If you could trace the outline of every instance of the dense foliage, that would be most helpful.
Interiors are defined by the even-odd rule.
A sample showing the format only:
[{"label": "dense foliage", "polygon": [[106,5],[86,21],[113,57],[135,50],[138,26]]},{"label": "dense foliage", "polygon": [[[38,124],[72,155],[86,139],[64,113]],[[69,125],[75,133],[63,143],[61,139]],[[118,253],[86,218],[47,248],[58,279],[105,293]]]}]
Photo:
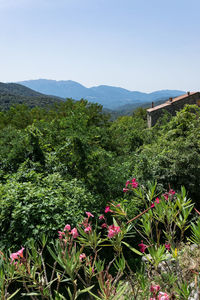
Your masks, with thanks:
[{"label": "dense foliage", "polygon": [[[153,128],[147,130],[145,110],[139,109],[131,116],[123,116],[114,121],[109,121],[109,116],[104,114],[100,105],[89,103],[83,100],[76,102],[69,98],[66,102],[56,104],[50,109],[36,107],[31,109],[23,105],[12,107],[8,110],[0,112],[0,180],[0,219],[1,247],[12,246],[23,243],[30,237],[38,238],[39,231],[46,232],[53,237],[58,226],[62,226],[66,221],[75,224],[81,217],[80,207],[91,208],[97,212],[110,200],[119,198],[130,199],[122,191],[123,184],[127,177],[134,175],[145,185],[148,181],[157,180],[158,186],[168,188],[169,184],[175,189],[179,189],[182,185],[187,186],[189,194],[195,201],[198,209],[198,195],[200,191],[198,181],[200,173],[200,109],[196,106],[187,106],[169,121],[167,115]],[[11,235],[14,230],[16,235]],[[138,203],[138,207],[143,204]],[[137,212],[137,208],[133,213]]]},{"label": "dense foliage", "polygon": [[[134,178],[126,182],[124,191],[130,195],[135,202],[142,201],[145,208],[136,216],[130,219],[129,202],[123,200],[119,202],[111,201],[98,216],[89,211],[85,211],[84,218],[75,227],[68,223],[59,230],[57,237],[49,246],[44,233],[39,244],[32,240],[24,247],[10,254],[6,251],[0,251],[0,295],[2,300],[19,299],[24,296],[28,299],[37,300],[43,299],[56,300],[96,299],[101,300],[142,300],[199,299],[199,274],[200,262],[198,258],[200,251],[199,228],[200,212],[196,211],[196,222],[191,224],[190,220],[193,213],[194,203],[187,197],[185,188],[182,187],[181,192],[177,193],[171,189],[165,192],[152,183],[148,188],[141,185]],[[189,229],[193,232],[189,240],[196,244],[182,244],[182,240],[186,240],[185,232]],[[143,240],[137,243],[134,234],[135,228]],[[131,258],[135,260],[135,265],[131,264]]]},{"label": "dense foliage", "polygon": [[[75,291],[71,299],[75,299],[78,271],[91,273],[91,278],[95,277],[94,285],[112,275],[118,276],[109,297],[100,299],[113,299],[114,291],[124,291],[124,286],[121,290],[119,279],[138,262],[128,254],[135,244],[140,242],[139,233],[148,241],[149,254],[156,259],[151,262],[157,268],[159,258],[166,258],[165,247],[159,245],[165,243],[172,245],[172,255],[176,261],[175,249],[191,235],[190,240],[199,245],[199,219],[196,223],[196,214],[199,208],[199,197],[200,189],[198,181],[200,174],[200,109],[196,106],[187,106],[174,117],[166,115],[151,129],[147,129],[146,112],[143,108],[137,110],[130,116],[123,116],[111,122],[109,115],[103,114],[101,105],[88,103],[86,100],[76,101],[69,99],[65,102],[59,103],[47,108],[36,107],[32,108],[24,105],[13,106],[8,110],[0,112],[0,256],[1,272],[5,272],[6,284],[15,281],[15,277],[10,279],[10,274],[29,281],[26,269],[29,263],[33,268],[34,275],[44,268],[43,259],[48,259],[47,265],[50,263],[46,245],[43,258],[36,245],[43,238],[45,246],[47,237],[49,246],[57,236],[57,231],[67,223],[74,227],[82,221],[85,212],[91,211],[97,217],[109,202],[115,206],[106,208],[108,214],[104,228],[109,229],[109,236],[102,240],[102,230],[97,220],[94,233],[89,224],[82,223],[78,231],[82,237],[79,241],[81,247],[89,246],[95,254],[95,264],[100,251],[105,260],[95,266],[95,275],[89,262],[84,271],[80,259],[83,248],[77,249],[75,243],[72,257],[76,258],[75,275],[70,274]],[[23,256],[21,263],[27,262],[22,274],[16,275],[14,266],[10,264],[9,258],[3,258],[1,250],[5,253],[9,247],[11,252],[20,247],[29,245],[29,260]],[[190,292],[184,286],[184,281],[179,282],[175,277],[165,277],[166,281],[177,282],[178,293],[186,295]],[[62,249],[56,243],[57,255],[50,251],[55,260]],[[144,295],[150,295],[148,285],[143,285]],[[111,243],[112,248],[101,250],[107,243]],[[136,177],[140,185],[134,180],[125,182],[130,177]],[[5,295],[5,281],[0,285]],[[134,188],[135,198],[130,192],[130,186]],[[55,279],[59,279],[61,270],[59,269]],[[162,193],[163,189],[169,191],[164,197]],[[18,292],[17,286],[11,286],[10,294],[14,288]],[[50,287],[46,281],[45,293]],[[90,289],[91,282],[83,285]],[[181,190],[180,194],[175,194],[173,190]],[[118,253],[113,262],[112,257],[115,252]],[[19,257],[22,253],[18,251],[14,256]],[[64,299],[60,294],[54,299]],[[104,263],[108,263],[108,269],[104,268]],[[150,185],[154,180],[158,185]],[[122,252],[122,244],[127,247]],[[136,272],[131,280],[136,280]],[[101,290],[106,283],[102,281]],[[187,195],[182,185],[187,188]],[[158,294],[153,299],[160,299]],[[44,295],[43,299],[51,299]],[[140,246],[145,248],[143,241]],[[43,284],[44,277],[39,284]],[[188,197],[193,198],[193,203]],[[62,265],[61,259],[58,263]]]}]

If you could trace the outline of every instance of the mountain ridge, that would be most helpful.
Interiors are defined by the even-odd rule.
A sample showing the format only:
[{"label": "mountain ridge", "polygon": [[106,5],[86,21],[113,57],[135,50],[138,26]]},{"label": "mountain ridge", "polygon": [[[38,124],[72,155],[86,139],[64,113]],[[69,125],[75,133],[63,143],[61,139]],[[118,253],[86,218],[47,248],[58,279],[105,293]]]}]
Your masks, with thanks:
[{"label": "mountain ridge", "polygon": [[49,79],[36,79],[34,80],[20,81],[16,83],[23,85],[36,91],[48,95],[52,95],[63,98],[72,98],[76,100],[83,98],[89,101],[101,104],[104,108],[113,109],[117,109],[125,105],[131,104],[131,105],[135,104],[139,106],[145,103],[149,103],[153,101],[158,101],[162,99],[166,99],[170,97],[175,97],[181,95],[185,93],[185,91],[175,90],[164,90],[156,91],[149,93],[145,93],[137,91],[132,91],[119,87],[112,86],[106,85],[101,85],[88,88],[81,84],[75,81],[69,80],[60,80],[60,81]]}]

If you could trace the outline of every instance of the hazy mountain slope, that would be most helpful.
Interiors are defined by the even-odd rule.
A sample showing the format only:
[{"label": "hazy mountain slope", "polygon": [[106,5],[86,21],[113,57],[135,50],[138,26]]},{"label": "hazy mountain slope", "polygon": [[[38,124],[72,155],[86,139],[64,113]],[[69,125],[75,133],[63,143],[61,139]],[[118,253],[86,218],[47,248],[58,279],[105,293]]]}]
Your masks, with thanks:
[{"label": "hazy mountain slope", "polygon": [[91,102],[96,102],[102,105],[106,108],[115,109],[121,106],[129,104],[133,104],[139,106],[146,102],[154,101],[165,98],[178,96],[185,93],[185,92],[177,90],[167,90],[157,91],[149,94],[135,91],[131,91],[118,87],[104,85],[88,88],[76,82],[70,80],[66,81],[60,81],[41,79],[35,80],[22,81],[19,83],[34,90],[42,93],[49,94],[65,98],[72,98],[78,100],[84,98]]},{"label": "hazy mountain slope", "polygon": [[9,108],[11,106],[17,104],[25,104],[30,107],[51,105],[55,103],[61,102],[62,100],[57,97],[44,95],[31,89],[19,84],[11,83],[1,83],[0,81],[0,108],[1,110],[5,110]]},{"label": "hazy mountain slope", "polygon": [[58,81],[52,80],[41,79],[37,80],[31,80],[18,82],[21,84],[27,87],[44,94],[58,96],[58,97],[67,98],[79,98],[80,100],[81,96],[79,95],[83,95],[82,98],[87,94],[87,88],[76,82],[70,80],[66,81]]},{"label": "hazy mountain slope", "polygon": [[[114,110],[104,108],[105,113],[109,113],[111,115],[111,119],[114,120],[119,117],[122,116],[132,116],[135,110],[136,110],[140,107],[141,108],[146,109],[151,107],[151,103],[149,102],[145,102],[142,104],[138,105],[138,103],[130,104],[128,104],[121,106]],[[165,99],[154,100],[155,106],[159,105],[165,102],[169,98],[163,98]]]},{"label": "hazy mountain slope", "polygon": [[0,93],[9,93],[15,95],[21,95],[31,97],[37,97],[42,95],[42,94],[20,84],[14,83],[4,83],[0,82]]}]

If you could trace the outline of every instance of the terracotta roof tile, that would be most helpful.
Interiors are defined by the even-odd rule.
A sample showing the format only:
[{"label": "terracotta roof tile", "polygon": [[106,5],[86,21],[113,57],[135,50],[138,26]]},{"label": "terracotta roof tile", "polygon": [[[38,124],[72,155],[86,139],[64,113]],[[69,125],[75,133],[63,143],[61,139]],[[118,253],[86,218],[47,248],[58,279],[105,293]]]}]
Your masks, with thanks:
[{"label": "terracotta roof tile", "polygon": [[152,108],[147,109],[147,112],[151,112],[159,109],[166,108],[164,107],[168,106],[177,101],[179,101],[185,98],[190,97],[190,96],[195,94],[200,92],[190,92],[189,96],[188,93],[177,97],[172,99],[172,101],[168,100],[164,103],[160,105],[158,105]]}]

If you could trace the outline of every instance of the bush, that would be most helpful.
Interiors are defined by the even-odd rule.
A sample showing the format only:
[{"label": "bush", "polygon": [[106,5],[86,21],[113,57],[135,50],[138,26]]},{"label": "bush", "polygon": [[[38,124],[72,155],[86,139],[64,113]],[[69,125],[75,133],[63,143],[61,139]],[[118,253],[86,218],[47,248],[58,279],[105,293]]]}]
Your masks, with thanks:
[{"label": "bush", "polygon": [[75,224],[81,220],[83,212],[89,210],[98,211],[101,207],[102,203],[98,197],[93,195],[89,190],[87,190],[82,182],[75,179],[67,182],[57,173],[52,174],[44,177],[33,170],[23,176],[23,182],[20,181],[19,173],[15,174],[4,184],[0,184],[0,228],[1,240],[0,244],[1,248],[9,247],[13,247],[16,245],[24,245],[27,240],[31,238],[38,240],[39,236],[44,233],[51,237],[56,235],[58,228],[62,228],[67,223]]}]

